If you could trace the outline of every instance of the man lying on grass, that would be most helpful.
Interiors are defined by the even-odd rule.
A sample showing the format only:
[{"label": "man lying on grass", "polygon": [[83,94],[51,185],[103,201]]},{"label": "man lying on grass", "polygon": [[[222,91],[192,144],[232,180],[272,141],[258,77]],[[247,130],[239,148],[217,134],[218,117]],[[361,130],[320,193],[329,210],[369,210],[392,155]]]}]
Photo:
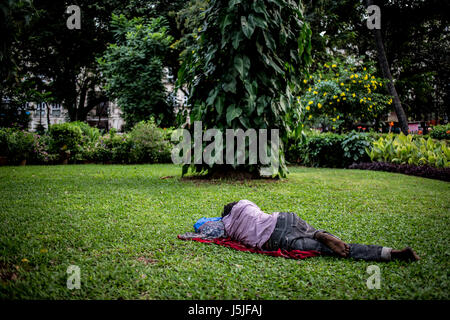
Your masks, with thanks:
[{"label": "man lying on grass", "polygon": [[412,261],[420,260],[417,254],[409,247],[399,250],[376,245],[348,244],[328,232],[316,229],[293,213],[281,213],[266,214],[255,204],[247,200],[241,200],[237,202],[230,203],[224,206],[222,218],[226,235],[232,239],[246,245],[268,251],[285,250],[317,251],[324,255],[328,255],[346,258],[360,259],[370,261],[389,261],[393,260]]}]

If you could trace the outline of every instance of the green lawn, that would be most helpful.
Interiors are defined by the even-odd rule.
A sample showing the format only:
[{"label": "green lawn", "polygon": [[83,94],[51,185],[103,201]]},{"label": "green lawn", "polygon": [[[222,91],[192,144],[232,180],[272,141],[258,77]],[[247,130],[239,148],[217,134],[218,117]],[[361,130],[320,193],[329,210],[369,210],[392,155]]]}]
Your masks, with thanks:
[{"label": "green lawn", "polygon": [[[95,165],[73,166],[46,166],[0,167],[0,298],[41,299],[335,299],[448,299],[450,183],[381,172],[299,168],[292,168],[286,181],[218,182],[180,181],[181,168],[171,165],[111,166]],[[246,198],[256,203],[266,212],[293,211],[316,227],[332,232],[347,242],[377,244],[399,248],[410,245],[423,259],[413,264],[395,262],[373,263],[327,257],[293,260],[239,252],[220,246],[177,240],[177,234],[191,231],[196,220],[202,217],[220,216],[224,203]],[[67,267],[72,264],[81,267],[81,290],[66,289]],[[366,285],[367,266],[377,264],[381,271],[381,289],[369,290]],[[159,179],[170,175],[177,176],[172,179]]]}]

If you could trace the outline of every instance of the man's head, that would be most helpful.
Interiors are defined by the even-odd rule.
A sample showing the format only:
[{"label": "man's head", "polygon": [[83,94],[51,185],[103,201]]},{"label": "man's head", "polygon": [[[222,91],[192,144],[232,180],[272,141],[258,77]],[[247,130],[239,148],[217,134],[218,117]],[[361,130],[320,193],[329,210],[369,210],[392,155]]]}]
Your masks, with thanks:
[{"label": "man's head", "polygon": [[230,203],[224,206],[224,210],[222,214],[222,218],[229,214],[231,211],[234,205],[238,203],[237,202],[233,202],[231,203]]}]

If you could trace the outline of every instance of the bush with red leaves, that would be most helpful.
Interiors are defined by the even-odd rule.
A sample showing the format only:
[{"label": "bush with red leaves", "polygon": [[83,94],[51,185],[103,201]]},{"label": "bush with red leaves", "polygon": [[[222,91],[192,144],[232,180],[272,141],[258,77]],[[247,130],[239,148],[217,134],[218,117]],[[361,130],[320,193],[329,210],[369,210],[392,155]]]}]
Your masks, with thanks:
[{"label": "bush with red leaves", "polygon": [[390,172],[399,173],[433,179],[441,180],[449,182],[450,180],[450,168],[437,168],[429,166],[417,166],[406,164],[397,164],[381,162],[373,162],[369,163],[354,163],[347,168],[352,169],[371,170],[376,171],[385,171]]}]

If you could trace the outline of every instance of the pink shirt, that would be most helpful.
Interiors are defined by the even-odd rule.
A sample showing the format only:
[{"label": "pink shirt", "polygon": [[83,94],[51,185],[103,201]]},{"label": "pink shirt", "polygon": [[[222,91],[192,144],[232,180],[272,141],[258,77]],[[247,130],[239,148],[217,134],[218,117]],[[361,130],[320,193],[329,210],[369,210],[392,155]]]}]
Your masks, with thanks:
[{"label": "pink shirt", "polygon": [[234,205],[230,213],[222,219],[227,235],[233,239],[252,247],[257,247],[261,249],[265,242],[269,239],[275,228],[278,216],[278,213],[268,214],[264,213],[257,205],[250,201],[246,200],[241,200],[236,204]]}]

